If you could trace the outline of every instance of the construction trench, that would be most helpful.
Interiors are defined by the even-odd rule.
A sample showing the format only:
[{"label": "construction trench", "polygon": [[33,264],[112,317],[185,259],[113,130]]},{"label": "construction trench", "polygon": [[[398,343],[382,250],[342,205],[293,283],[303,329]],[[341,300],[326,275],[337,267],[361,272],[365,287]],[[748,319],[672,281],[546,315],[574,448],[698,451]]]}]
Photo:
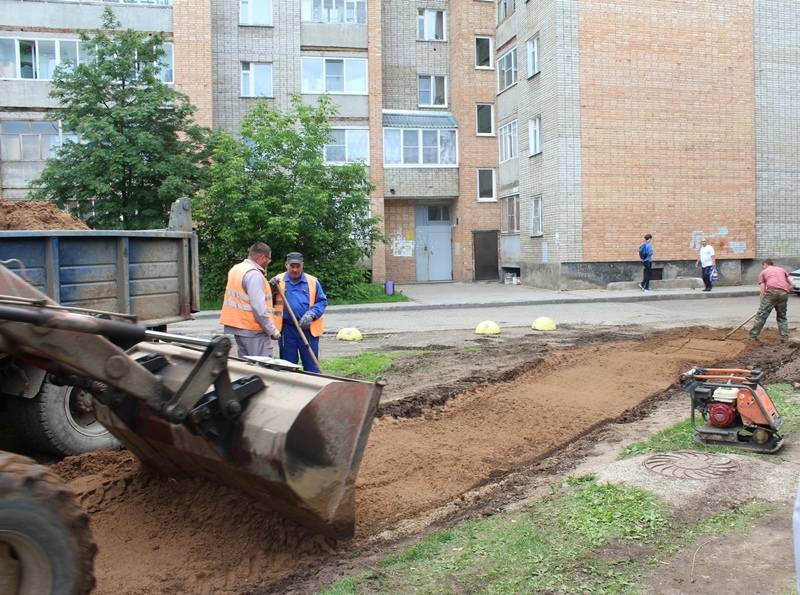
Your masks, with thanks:
[{"label": "construction trench", "polygon": [[[55,463],[52,469],[69,482],[90,514],[93,534],[99,549],[96,563],[97,593],[262,592],[292,589],[294,577],[306,577],[343,553],[389,544],[402,536],[421,536],[427,529],[468,516],[471,508],[486,510],[487,498],[499,506],[508,498],[501,490],[488,490],[483,498],[468,497],[478,488],[490,486],[519,471],[562,454],[558,469],[568,471],[571,462],[564,448],[591,437],[601,426],[645,414],[655,401],[675,395],[678,375],[692,365],[776,365],[789,359],[793,349],[770,336],[754,351],[739,335],[723,342],[720,330],[686,329],[656,334],[626,329],[600,332],[574,328],[546,336],[540,335],[437,348],[428,353],[399,360],[387,376],[389,383],[367,445],[356,486],[356,535],[353,541],[336,543],[258,506],[252,500],[231,489],[199,481],[166,480],[147,474],[130,453],[101,451]],[[403,390],[392,390],[393,374]]]}]

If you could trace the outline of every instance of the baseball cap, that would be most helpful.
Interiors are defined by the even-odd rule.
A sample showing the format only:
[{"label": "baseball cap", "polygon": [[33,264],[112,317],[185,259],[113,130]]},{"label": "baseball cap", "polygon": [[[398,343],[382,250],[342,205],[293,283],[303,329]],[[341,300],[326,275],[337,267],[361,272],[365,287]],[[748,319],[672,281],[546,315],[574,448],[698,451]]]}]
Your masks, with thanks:
[{"label": "baseball cap", "polygon": [[286,264],[304,263],[304,259],[302,254],[298,252],[289,252],[286,257]]}]

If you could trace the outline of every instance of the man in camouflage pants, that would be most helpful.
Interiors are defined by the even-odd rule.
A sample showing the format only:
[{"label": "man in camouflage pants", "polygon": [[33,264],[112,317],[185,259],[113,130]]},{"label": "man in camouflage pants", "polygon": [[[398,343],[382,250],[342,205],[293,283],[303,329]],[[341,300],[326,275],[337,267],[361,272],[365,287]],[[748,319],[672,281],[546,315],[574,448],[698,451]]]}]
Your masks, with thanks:
[{"label": "man in camouflage pants", "polygon": [[775,309],[778,326],[782,340],[788,339],[789,329],[787,315],[787,306],[789,294],[793,288],[787,272],[783,269],[774,265],[772,259],[765,259],[762,263],[762,270],[759,276],[759,283],[761,300],[759,308],[756,314],[754,324],[750,331],[750,338],[756,341],[773,308]]}]

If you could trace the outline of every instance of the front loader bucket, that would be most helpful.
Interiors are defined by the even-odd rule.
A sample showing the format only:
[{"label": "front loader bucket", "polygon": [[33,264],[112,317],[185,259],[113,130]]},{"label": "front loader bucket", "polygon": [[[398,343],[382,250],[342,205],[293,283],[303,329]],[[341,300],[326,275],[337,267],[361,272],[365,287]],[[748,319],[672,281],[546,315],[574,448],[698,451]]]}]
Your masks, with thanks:
[{"label": "front loader bucket", "polygon": [[[232,381],[257,374],[267,387],[248,399],[239,421],[218,436],[193,431],[187,425],[170,423],[143,403],[134,399],[116,409],[96,403],[97,418],[116,437],[148,465],[169,476],[182,477],[202,477],[237,488],[289,517],[322,533],[341,538],[353,537],[355,522],[354,487],[357,473],[380,396],[382,385],[262,367],[248,363],[230,360],[228,366]],[[129,353],[134,359],[146,354],[161,354],[171,362],[161,375],[166,384],[181,382],[202,353],[175,345],[142,343]]]}]

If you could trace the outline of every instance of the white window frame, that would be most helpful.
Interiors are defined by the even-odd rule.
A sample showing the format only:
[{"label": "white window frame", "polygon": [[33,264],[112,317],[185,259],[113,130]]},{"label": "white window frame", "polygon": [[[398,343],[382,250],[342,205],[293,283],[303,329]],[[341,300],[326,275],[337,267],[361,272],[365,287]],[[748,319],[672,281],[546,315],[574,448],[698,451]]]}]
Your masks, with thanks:
[{"label": "white window frame", "polygon": [[498,24],[503,22],[515,12],[516,8],[516,0],[497,0],[497,22]]},{"label": "white window frame", "polygon": [[[12,66],[14,73],[14,77],[0,77],[0,80],[18,80],[31,81],[36,80],[49,81],[53,78],[40,78],[39,73],[39,58],[40,54],[39,47],[39,42],[54,42],[55,52],[55,63],[53,71],[62,64],[61,55],[61,42],[73,42],[77,43],[77,53],[75,66],[80,65],[80,48],[82,44],[79,38],[51,38],[25,37],[12,37],[0,36],[0,39],[13,41],[14,51],[14,62]],[[20,60],[21,56],[20,47],[20,42],[34,42],[34,48],[33,64],[34,74],[34,78],[23,78],[21,75],[21,65]]]},{"label": "white window frame", "polygon": [[541,141],[541,116],[537,115],[529,120],[528,125],[529,147],[529,156],[534,156],[539,154],[542,152]]},{"label": "white window frame", "polygon": [[499,136],[500,160],[500,164],[509,161],[518,157],[518,129],[517,120],[515,119],[500,127],[498,131]]},{"label": "white window frame", "polygon": [[[48,155],[45,159],[41,159],[42,149],[43,151],[42,138],[46,134],[39,132],[2,133],[2,122],[27,123],[25,124],[51,122],[48,120],[25,120],[2,120],[0,123],[0,135],[12,137],[16,137],[17,151],[19,155],[20,159],[13,159],[0,150],[0,161],[38,163],[44,162],[52,158]],[[38,137],[37,142],[38,145],[37,152],[40,158],[35,160],[23,159],[24,152],[23,143],[23,137]],[[58,139],[56,150],[64,145],[65,141],[70,140],[76,142],[80,141],[77,135],[68,133],[63,130],[62,121],[58,120],[57,122],[53,122],[57,130]],[[0,141],[0,147],[5,144],[12,141],[10,139]]]},{"label": "white window frame", "polygon": [[[358,58],[334,56],[301,56],[301,93],[319,95],[319,94],[342,95],[368,95],[369,89],[369,81],[368,60],[365,58]],[[310,60],[322,60],[322,87],[311,89],[302,86],[304,83],[302,72],[305,63]],[[344,91],[331,91],[326,89],[327,81],[327,66],[329,61],[343,61]],[[347,77],[348,65],[356,61],[364,62],[364,91],[347,91]]]},{"label": "white window frame", "polygon": [[[239,25],[244,26],[273,26],[273,11],[274,9],[272,0],[239,0],[239,11],[240,15],[239,20]],[[254,4],[257,2],[264,2],[268,5],[267,15],[268,13],[268,22],[261,23],[254,22]],[[248,5],[245,7],[242,5],[244,4]]]},{"label": "white window frame", "polygon": [[[411,128],[385,127],[383,137],[385,147],[387,131],[400,130],[400,151],[401,163],[386,163],[385,158],[387,152],[384,148],[384,168],[459,168],[459,154],[458,129],[448,128],[435,129],[427,128],[423,129]],[[441,132],[454,132],[455,162],[451,164],[431,163],[422,163],[423,135],[423,131],[434,130],[438,132],[437,139],[437,160],[441,153]],[[412,163],[404,163],[403,140],[403,131],[415,130],[418,133],[419,161]]]},{"label": "white window frame", "polygon": [[[494,70],[494,39],[489,36],[476,35],[475,38],[475,58],[474,62],[475,64],[475,68],[481,70]],[[482,39],[488,40],[489,44],[489,62],[488,66],[482,66],[478,65],[477,40]]]},{"label": "white window frame", "polygon": [[[342,6],[341,17],[337,19],[331,18],[331,7],[325,4],[331,5],[334,0],[302,0],[301,19],[304,22],[311,22],[329,24],[366,25],[368,17],[367,14],[367,0],[336,0],[336,2]],[[359,14],[363,14],[363,21],[359,19]],[[359,10],[359,6],[363,6],[363,10]]]},{"label": "white window frame", "polygon": [[[365,165],[369,165],[370,159],[370,145],[369,128],[365,126],[348,126],[332,125],[331,130],[345,130],[345,161],[328,161],[325,154],[326,148],[330,143],[326,143],[323,148],[323,158],[326,164],[334,165],[338,165],[354,163],[364,163]],[[351,160],[349,156],[349,137],[351,131],[363,131],[367,133],[366,160]]]},{"label": "white window frame", "polygon": [[[261,97],[274,98],[274,72],[272,63],[264,62],[242,61],[240,64],[240,91],[241,97],[252,98]],[[255,81],[253,65],[269,65],[269,93],[266,95],[254,95]],[[245,71],[250,74],[248,81],[248,89],[244,90],[244,83],[243,79]]]},{"label": "white window frame", "polygon": [[[492,103],[480,102],[476,104],[475,115],[475,124],[476,136],[494,137],[496,133],[495,129],[494,114],[494,104]],[[489,106],[491,111],[491,132],[487,133],[479,131],[479,127],[478,108],[481,106]]]},{"label": "white window frame", "polygon": [[[174,42],[163,42],[164,50],[164,55],[162,56],[162,60],[169,57],[169,60],[167,64],[168,69],[159,60],[157,67],[159,68],[158,75],[159,80],[164,83],[170,85],[175,83],[174,46]],[[172,74],[168,81],[165,73],[168,71]]]},{"label": "white window frame", "polygon": [[[511,235],[512,234],[518,235],[520,232],[520,200],[519,193],[500,197],[501,209],[501,234]],[[509,226],[509,205],[513,200],[514,212],[514,226]]]},{"label": "white window frame", "polygon": [[[478,202],[497,202],[497,185],[496,168],[476,168],[476,196]],[[491,197],[481,197],[480,192],[480,173],[483,171],[490,171],[492,176],[492,193]]]},{"label": "white window frame", "polygon": [[539,32],[527,40],[526,44],[527,50],[527,75],[529,79],[540,72],[540,43]]},{"label": "white window frame", "polygon": [[530,205],[530,237],[536,237],[543,236],[543,206],[542,195],[536,195],[531,198]]},{"label": "white window frame", "polygon": [[[498,94],[513,86],[518,83],[518,72],[517,49],[515,45],[514,47],[503,53],[497,60],[498,80]],[[505,82],[505,74],[510,71],[511,73],[511,82],[504,86]],[[507,58],[509,63],[505,67],[503,64]]]},{"label": "white window frame", "polygon": [[418,107],[440,108],[444,108],[448,107],[448,77],[445,75],[418,75],[418,91],[417,96],[419,102],[420,96],[420,79],[426,78],[429,80],[430,88],[430,99],[435,99],[436,92],[435,91],[435,87],[436,79],[439,78],[443,79],[444,93],[443,92],[444,103],[439,104],[435,103],[418,103]]},{"label": "white window frame", "polygon": [[[417,41],[438,42],[444,42],[448,41],[448,13],[446,10],[423,8],[419,8],[418,11],[416,25],[417,23]],[[442,39],[435,39],[436,19],[435,13],[442,13]],[[430,38],[426,36],[428,31],[428,23],[427,19],[429,14],[434,14],[433,20],[434,18],[433,26],[434,36]],[[419,35],[419,24],[420,19],[423,19],[423,37]]]}]

